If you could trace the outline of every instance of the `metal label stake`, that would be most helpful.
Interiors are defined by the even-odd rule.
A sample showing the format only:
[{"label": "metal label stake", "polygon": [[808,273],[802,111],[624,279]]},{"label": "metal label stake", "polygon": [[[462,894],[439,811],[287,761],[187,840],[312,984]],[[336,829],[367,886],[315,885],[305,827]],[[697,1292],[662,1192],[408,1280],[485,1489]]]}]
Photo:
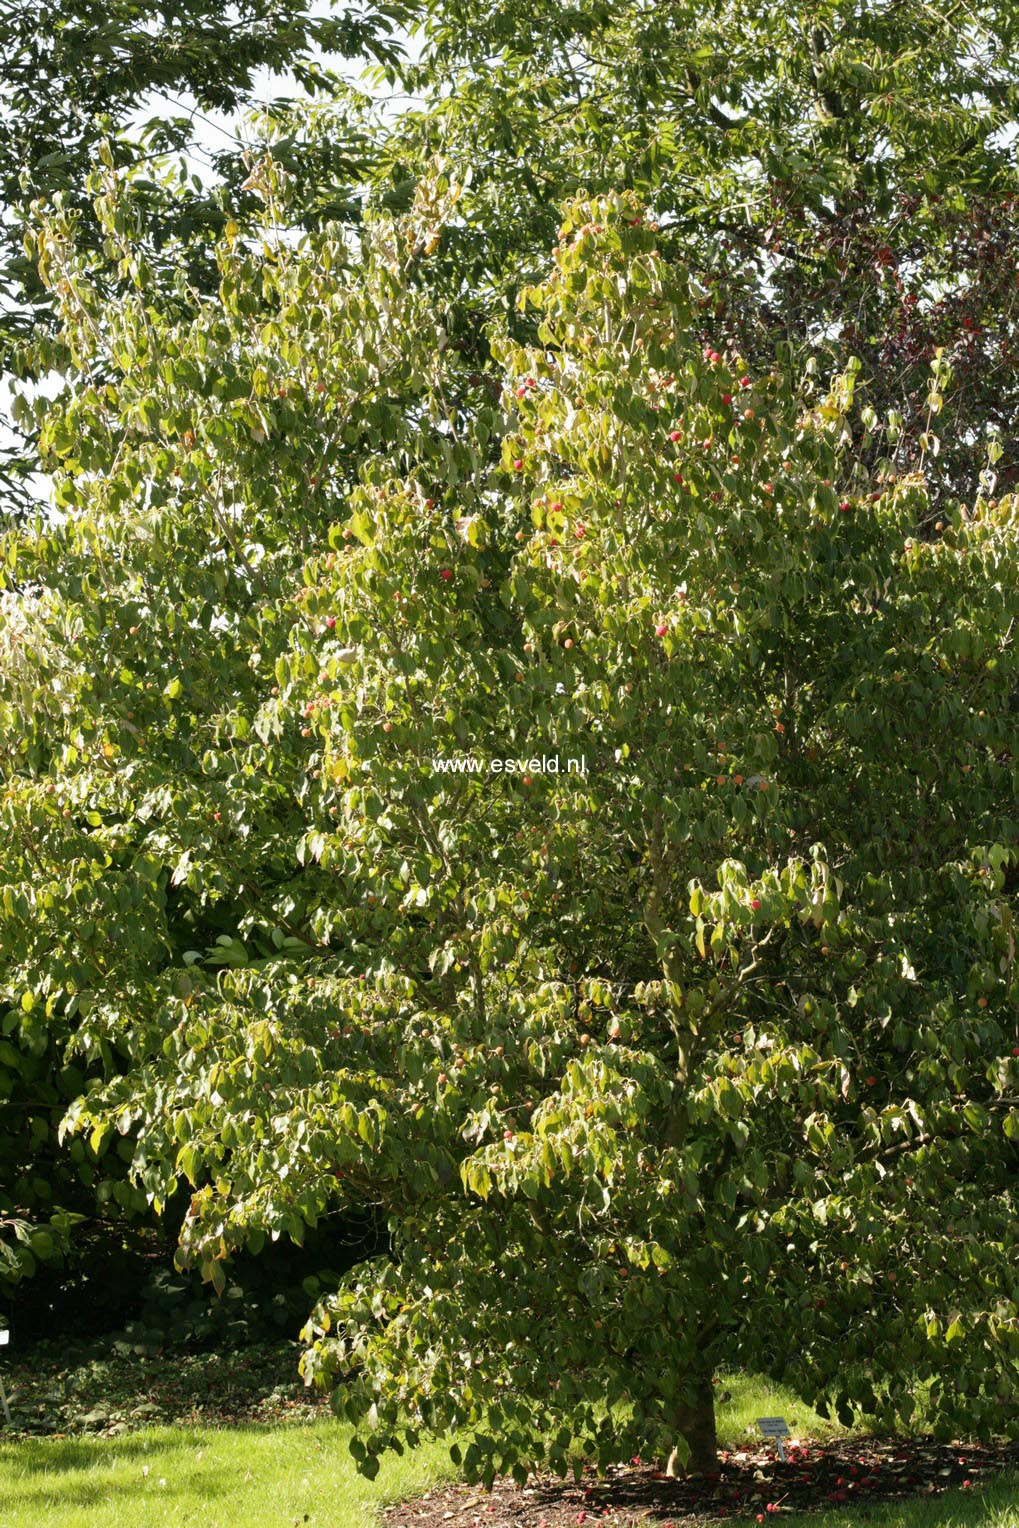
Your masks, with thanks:
[{"label": "metal label stake", "polygon": [[756,1424],[762,1435],[776,1440],[780,1460],[787,1463],[784,1445],[784,1440],[791,1436],[789,1427],[783,1418],[777,1417],[766,1417],[757,1419]]}]

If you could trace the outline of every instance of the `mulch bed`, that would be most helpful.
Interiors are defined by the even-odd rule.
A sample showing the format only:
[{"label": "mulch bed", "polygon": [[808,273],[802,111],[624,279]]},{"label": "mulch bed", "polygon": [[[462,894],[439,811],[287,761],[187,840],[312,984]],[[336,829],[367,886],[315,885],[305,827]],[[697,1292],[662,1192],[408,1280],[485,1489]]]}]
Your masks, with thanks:
[{"label": "mulch bed", "polygon": [[600,1482],[593,1470],[577,1482],[536,1475],[522,1488],[508,1479],[497,1479],[491,1492],[459,1484],[435,1489],[416,1499],[383,1509],[384,1528],[579,1528],[626,1528],[653,1520],[676,1525],[706,1524],[740,1517],[767,1523],[788,1514],[844,1507],[867,1507],[902,1499],[936,1495],[950,1488],[978,1489],[996,1471],[1019,1468],[1019,1443],[941,1444],[928,1439],[905,1440],[854,1437],[823,1444],[786,1445],[787,1462],[783,1463],[771,1449],[750,1449],[720,1453],[721,1474],[676,1482],[639,1459],[609,1469]]}]

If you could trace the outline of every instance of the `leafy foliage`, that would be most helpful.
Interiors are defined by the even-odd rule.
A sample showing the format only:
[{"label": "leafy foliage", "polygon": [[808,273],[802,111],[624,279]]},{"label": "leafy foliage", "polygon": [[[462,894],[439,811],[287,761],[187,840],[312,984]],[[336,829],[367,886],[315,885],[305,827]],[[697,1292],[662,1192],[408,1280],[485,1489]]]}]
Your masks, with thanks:
[{"label": "leafy foliage", "polygon": [[[307,829],[300,775],[306,756],[263,770],[278,722],[255,714],[300,602],[302,563],[330,524],[335,503],[363,460],[392,438],[401,412],[414,413],[424,383],[404,368],[404,352],[389,330],[393,319],[433,339],[437,320],[421,299],[402,298],[385,244],[372,258],[388,284],[376,298],[335,284],[348,257],[340,233],[324,241],[319,287],[327,307],[308,301],[309,352],[325,339],[343,362],[346,393],[328,396],[314,368],[286,407],[287,376],[267,378],[265,361],[276,367],[274,334],[248,284],[263,277],[261,258],[245,253],[232,224],[221,246],[223,289],[183,320],[175,296],[163,321],[167,346],[177,359],[153,396],[148,366],[155,351],[137,352],[137,336],[155,331],[147,264],[130,239],[144,236],[144,219],[118,199],[102,208],[109,236],[119,238],[135,284],[134,301],[110,306],[85,275],[94,265],[86,247],[71,255],[67,213],[40,253],[49,280],[66,290],[73,312],[64,359],[90,376],[81,404],[104,417],[113,395],[82,350],[104,333],[102,367],[121,371],[133,413],[112,427],[138,450],[123,482],[109,475],[105,524],[124,540],[122,574],[135,582],[129,608],[115,589],[77,628],[46,634],[52,611],[27,547],[50,547],[51,516],[6,543],[10,587],[4,598],[2,724],[6,828],[17,847],[6,867],[4,967],[13,1003],[3,1024],[5,1190],[15,1205],[144,1214],[147,1196],[125,1179],[129,1124],[56,1148],[55,1128],[69,1101],[98,1075],[136,1062],[145,1048],[115,1018],[158,999],[146,984],[171,966],[166,995],[187,1005],[193,984],[248,959],[304,963],[323,948],[322,913],[302,871],[295,885],[295,846]],[[262,499],[265,475],[244,466],[264,461],[265,429],[278,424],[292,446],[278,450],[271,501],[244,525],[237,511]],[[82,436],[56,497],[70,511],[79,492],[103,491]],[[66,459],[73,428],[37,402],[33,418],[47,465]],[[208,829],[240,809],[245,790],[256,801],[261,828],[246,852],[247,831],[210,842]],[[288,314],[313,293],[281,246],[278,303]],[[84,530],[65,566],[79,592],[97,590],[94,550]],[[176,477],[154,411],[165,406],[177,411],[172,448],[188,457]],[[137,539],[123,513],[145,480],[150,530]],[[250,786],[247,762],[215,778],[238,738],[260,766]],[[219,477],[208,447],[235,455],[238,476],[227,486]],[[306,513],[306,538],[295,537],[288,504],[309,499],[319,507]],[[148,850],[150,818],[173,850],[166,866]],[[151,771],[146,750],[152,740],[175,755],[170,789],[164,760]],[[65,840],[59,863],[40,856],[52,829]],[[156,605],[165,624],[157,651],[147,653]],[[428,242],[433,214],[423,199],[417,217],[422,242]],[[378,332],[377,349],[364,350],[362,331],[372,311]],[[88,651],[107,653],[108,670],[90,679]],[[111,1005],[105,1020],[83,1022],[104,992]],[[251,636],[265,627],[264,673]],[[164,1206],[176,1183],[171,1166],[157,1203]],[[219,701],[232,694],[225,723]],[[270,217],[277,202],[267,181]],[[237,566],[224,573],[223,551]],[[361,366],[348,362],[360,344]],[[73,1065],[64,1051],[74,1036]],[[73,931],[62,920],[74,908]]]},{"label": "leafy foliage", "polygon": [[[23,245],[26,212],[34,200],[62,200],[82,213],[81,239],[98,239],[84,185],[105,140],[120,166],[139,166],[136,188],[152,261],[151,274],[168,280],[184,262],[194,283],[207,275],[209,243],[224,226],[223,187],[236,199],[248,173],[241,142],[220,128],[210,151],[195,144],[209,111],[234,112],[251,103],[258,71],[286,72],[297,86],[338,99],[345,88],[329,66],[330,60],[371,57],[388,68],[398,63],[401,50],[391,34],[409,21],[413,8],[398,2],[322,15],[303,4],[281,7],[259,0],[227,5],[220,0],[143,7],[129,0],[97,6],[90,0],[67,0],[57,13],[35,0],[20,0],[0,13],[0,53],[5,61],[0,93],[0,282],[6,309],[0,335],[0,367],[21,377],[44,373],[46,354],[29,343],[34,326],[49,313],[49,298]],[[0,460],[7,501],[17,504],[26,493],[25,474],[38,467],[29,437],[3,444]],[[349,134],[341,134],[332,154],[316,156],[320,180],[350,173],[359,151]],[[177,180],[160,171],[164,156],[175,154],[206,160],[201,173]],[[287,152],[282,134],[278,154]],[[118,273],[106,273],[115,287]]]},{"label": "leafy foliage", "polygon": [[[134,252],[130,199],[110,172],[97,208],[137,293],[111,310],[97,293],[65,219],[40,234],[41,269],[60,302],[72,382],[39,420],[65,518],[10,533],[2,550],[35,658],[0,681],[7,751],[2,950],[7,1032],[27,1044],[36,1015],[95,1079],[66,1116],[68,1137],[129,1158],[123,1192],[160,1208],[183,1172],[194,1189],[180,1249],[220,1289],[231,1250],[312,1227],[346,1205],[376,1204],[388,1215],[394,1251],[346,1275],[309,1325],[304,1368],[362,1428],[351,1447],[364,1473],[428,1429],[467,1433],[464,1470],[483,1481],[541,1459],[560,1472],[674,1438],[696,1463],[712,1456],[711,1369],[732,1360],[785,1380],[820,1404],[906,1423],[922,1389],[939,1430],[1016,1426],[1015,1213],[1019,1074],[1015,956],[1017,500],[1009,495],[929,505],[933,429],[904,472],[895,422],[862,421],[859,363],[829,375],[784,349],[767,370],[702,332],[712,300],[632,194],[569,203],[547,275],[519,296],[534,343],[496,322],[487,337],[505,379],[498,399],[476,382],[422,276],[462,200],[439,164],[404,219],[371,218],[357,247],[334,226],[296,246],[278,233],[282,175],[265,161],[263,241],[224,231],[218,297],[159,307]],[[927,377],[932,419],[953,378],[941,354]],[[444,768],[465,755],[520,767]]]},{"label": "leafy foliage", "polygon": [[866,457],[874,445],[866,419],[897,420],[891,452],[906,471],[927,431],[927,373],[939,347],[954,365],[953,428],[942,433],[940,458],[926,462],[932,500],[977,492],[988,432],[1001,436],[1000,483],[1014,484],[1017,393],[1015,305],[1017,50],[1015,9],[996,0],[941,11],[920,0],[889,5],[820,0],[792,9],[751,3],[703,5],[682,0],[664,7],[587,0],[540,15],[518,0],[449,6],[437,0],[429,8],[421,61],[402,72],[408,89],[423,94],[428,110],[407,114],[386,132],[380,151],[386,189],[411,181],[434,144],[475,167],[475,181],[435,263],[435,287],[464,284],[454,335],[483,368],[487,362],[478,315],[511,308],[520,285],[536,280],[557,227],[562,197],[632,187],[657,212],[662,252],[695,271],[712,296],[699,331],[707,342],[732,345],[757,372],[767,372],[787,343],[801,365],[813,354],[824,369],[842,371],[851,355],[860,360],[857,450]]}]

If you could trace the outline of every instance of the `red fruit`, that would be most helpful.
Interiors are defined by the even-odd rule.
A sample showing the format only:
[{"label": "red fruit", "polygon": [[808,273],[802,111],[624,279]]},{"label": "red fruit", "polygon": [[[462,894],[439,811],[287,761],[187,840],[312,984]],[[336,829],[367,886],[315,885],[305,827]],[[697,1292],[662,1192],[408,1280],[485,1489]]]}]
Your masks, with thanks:
[{"label": "red fruit", "polygon": [[674,430],[669,434],[669,439],[674,442],[677,442],[682,439],[682,432],[678,430]]},{"label": "red fruit", "polygon": [[750,377],[746,375],[740,378],[740,386],[743,388],[748,388],[751,384]]},{"label": "red fruit", "polygon": [[443,568],[440,573],[440,576],[443,581],[448,581],[453,577],[451,570],[447,568]]},{"label": "red fruit", "polygon": [[336,617],[331,615],[326,618],[326,625],[328,629],[334,629],[336,625]]},{"label": "red fruit", "polygon": [[515,459],[513,463],[513,468],[518,471],[522,470],[524,464],[521,459]]},{"label": "red fruit", "polygon": [[667,625],[663,624],[656,625],[655,632],[656,636],[663,637],[666,635],[668,630]]},{"label": "red fruit", "polygon": [[551,510],[554,512],[561,512],[563,508],[562,502],[556,502],[551,505]]},{"label": "red fruit", "polygon": [[533,782],[533,778],[529,775],[524,775],[522,782],[524,786],[530,786]]},{"label": "red fruit", "polygon": [[507,1141],[512,1141],[514,1138],[514,1131],[507,1129],[504,1132],[504,1139]]},{"label": "red fruit", "polygon": [[572,638],[566,638],[564,642],[564,646],[566,649],[570,649],[574,646],[574,642]]},{"label": "red fruit", "polygon": [[439,1085],[444,1085],[447,1081],[447,1075],[444,1071],[438,1075],[437,1081]]},{"label": "red fruit", "polygon": [[840,502],[839,508],[841,513],[848,513],[851,509],[850,501],[844,500]]},{"label": "red fruit", "polygon": [[759,910],[761,906],[761,902],[758,898],[754,898],[751,902],[751,908],[755,911]]},{"label": "red fruit", "polygon": [[579,539],[583,538],[586,533],[586,526],[579,524],[575,527],[575,536]]},{"label": "red fruit", "polygon": [[764,493],[771,495],[774,491],[774,486],[772,482],[768,481],[762,485]]},{"label": "red fruit", "polygon": [[731,394],[727,393],[723,393],[721,396],[721,401],[723,405],[727,406],[731,404],[732,400]]},{"label": "red fruit", "polygon": [[987,1008],[987,999],[981,996],[977,1001],[977,1006],[981,1008]]},{"label": "red fruit", "polygon": [[1015,1046],[1017,1047],[1013,1047],[1012,1054],[1015,1057],[1019,1057],[1019,1046]]},{"label": "red fruit", "polygon": [[522,398],[526,396],[526,390],[523,386],[516,389],[516,395],[518,398]]},{"label": "red fruit", "polygon": [[872,1087],[876,1085],[876,1078],[872,1075],[868,1075],[866,1079],[866,1084],[868,1087]]},{"label": "red fruit", "polygon": [[674,480],[681,485],[683,481],[682,474],[677,472],[673,474]]}]

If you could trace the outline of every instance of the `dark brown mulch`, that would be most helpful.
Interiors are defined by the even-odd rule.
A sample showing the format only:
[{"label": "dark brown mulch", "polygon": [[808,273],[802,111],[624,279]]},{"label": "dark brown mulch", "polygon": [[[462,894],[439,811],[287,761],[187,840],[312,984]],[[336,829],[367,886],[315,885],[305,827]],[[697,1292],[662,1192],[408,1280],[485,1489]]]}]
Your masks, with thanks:
[{"label": "dark brown mulch", "polygon": [[653,1519],[677,1525],[707,1524],[741,1517],[768,1523],[790,1513],[826,1510],[843,1506],[872,1506],[897,1499],[935,1495],[951,1487],[977,1488],[995,1471],[1019,1468],[1019,1443],[940,1444],[928,1439],[904,1440],[855,1437],[828,1443],[787,1446],[787,1463],[765,1448],[720,1453],[720,1476],[674,1481],[639,1459],[611,1468],[600,1482],[592,1470],[578,1483],[542,1476],[532,1477],[523,1489],[507,1479],[497,1479],[491,1492],[461,1484],[437,1488],[419,1498],[383,1509],[384,1528],[579,1528],[626,1528]]}]

